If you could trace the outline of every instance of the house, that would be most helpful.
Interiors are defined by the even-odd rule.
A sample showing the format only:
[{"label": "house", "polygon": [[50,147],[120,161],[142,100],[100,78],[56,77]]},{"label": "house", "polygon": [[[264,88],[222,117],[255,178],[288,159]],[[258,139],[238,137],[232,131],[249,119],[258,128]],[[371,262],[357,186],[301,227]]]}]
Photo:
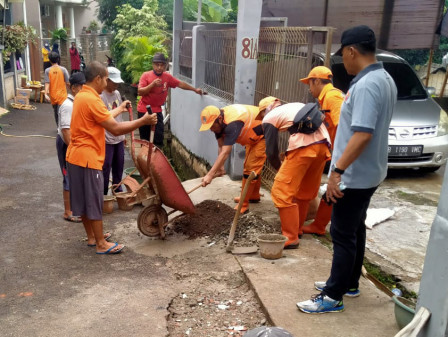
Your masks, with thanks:
[{"label": "house", "polygon": [[[12,0],[8,1],[0,1],[0,21],[3,25],[3,11],[5,11],[5,24],[8,25],[23,22],[36,29],[38,37],[38,42],[34,45],[29,45],[29,48],[20,55],[23,65],[22,69],[14,68],[14,61],[7,62],[4,67],[3,75],[1,80],[0,101],[0,106],[5,106],[6,102],[14,97],[15,93],[15,88],[19,86],[21,76],[26,74],[28,79],[41,81],[43,73],[43,64],[41,50],[44,41],[50,41],[51,37],[50,31],[59,28],[67,28],[69,35],[69,41],[74,40],[81,35],[83,28],[89,26],[90,22],[97,19],[95,12],[97,1],[92,1],[86,2],[82,0]],[[4,8],[1,4],[5,2]],[[63,50],[60,55],[63,57]]]}]

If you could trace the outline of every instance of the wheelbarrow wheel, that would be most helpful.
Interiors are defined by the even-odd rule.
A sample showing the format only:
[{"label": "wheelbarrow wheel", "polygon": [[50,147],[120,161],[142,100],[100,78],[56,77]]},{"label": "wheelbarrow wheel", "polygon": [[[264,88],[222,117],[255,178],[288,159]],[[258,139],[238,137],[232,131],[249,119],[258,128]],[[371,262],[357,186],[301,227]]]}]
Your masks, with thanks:
[{"label": "wheelbarrow wheel", "polygon": [[146,207],[139,213],[137,221],[140,232],[146,236],[151,237],[156,237],[161,236],[163,239],[165,236],[164,228],[166,227],[168,221],[168,217],[167,213],[163,207],[156,205],[152,205],[147,207]]}]

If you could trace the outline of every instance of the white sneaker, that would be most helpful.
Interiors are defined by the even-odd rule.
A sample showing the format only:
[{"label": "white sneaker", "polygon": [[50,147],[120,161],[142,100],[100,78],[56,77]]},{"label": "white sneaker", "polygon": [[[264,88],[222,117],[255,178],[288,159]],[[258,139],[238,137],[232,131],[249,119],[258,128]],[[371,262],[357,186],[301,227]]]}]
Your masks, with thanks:
[{"label": "white sneaker", "polygon": [[315,314],[335,312],[342,312],[344,309],[343,301],[338,301],[331,298],[325,295],[319,294],[313,296],[310,300],[299,302],[296,304],[299,310],[303,312],[311,314]]}]

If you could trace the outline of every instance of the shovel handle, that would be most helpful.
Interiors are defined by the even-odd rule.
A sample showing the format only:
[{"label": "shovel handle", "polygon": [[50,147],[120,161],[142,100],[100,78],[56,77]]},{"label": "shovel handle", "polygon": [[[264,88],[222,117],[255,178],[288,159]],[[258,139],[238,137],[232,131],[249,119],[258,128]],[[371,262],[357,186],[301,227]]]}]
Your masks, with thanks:
[{"label": "shovel handle", "polygon": [[246,181],[246,183],[241,193],[240,198],[236,212],[232,223],[227,244],[226,249],[227,252],[231,252],[231,247],[233,243],[234,237],[236,230],[237,224],[240,214],[241,209],[245,198],[247,194],[248,189],[251,182],[256,176],[256,172],[252,171]]},{"label": "shovel handle", "polygon": [[187,191],[187,194],[189,194],[193,192],[201,187],[202,187],[202,183],[198,185],[191,189],[192,190]]}]

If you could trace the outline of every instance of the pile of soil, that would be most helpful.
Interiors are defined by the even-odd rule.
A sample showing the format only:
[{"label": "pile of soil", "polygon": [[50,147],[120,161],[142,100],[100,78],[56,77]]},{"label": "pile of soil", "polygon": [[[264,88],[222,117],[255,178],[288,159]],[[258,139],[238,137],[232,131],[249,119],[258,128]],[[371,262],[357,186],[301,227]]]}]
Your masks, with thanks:
[{"label": "pile of soil", "polygon": [[[209,238],[210,243],[216,243],[221,241],[226,242],[228,238],[231,226],[235,213],[234,209],[221,202],[212,200],[205,200],[196,206],[196,214],[183,216],[174,221],[170,228],[175,232],[186,236],[190,239],[205,237]],[[258,235],[270,233],[280,233],[280,224],[274,226],[265,221],[261,218],[249,212],[248,214],[241,215],[238,221],[237,229],[235,235],[234,246],[252,245],[256,244]]]},{"label": "pile of soil", "polygon": [[174,221],[170,228],[175,232],[186,236],[190,239],[193,239],[206,236],[211,237],[221,233],[225,230],[229,230],[235,214],[235,211],[230,207],[218,201],[206,200],[195,206],[196,210],[196,213],[183,216]]}]

